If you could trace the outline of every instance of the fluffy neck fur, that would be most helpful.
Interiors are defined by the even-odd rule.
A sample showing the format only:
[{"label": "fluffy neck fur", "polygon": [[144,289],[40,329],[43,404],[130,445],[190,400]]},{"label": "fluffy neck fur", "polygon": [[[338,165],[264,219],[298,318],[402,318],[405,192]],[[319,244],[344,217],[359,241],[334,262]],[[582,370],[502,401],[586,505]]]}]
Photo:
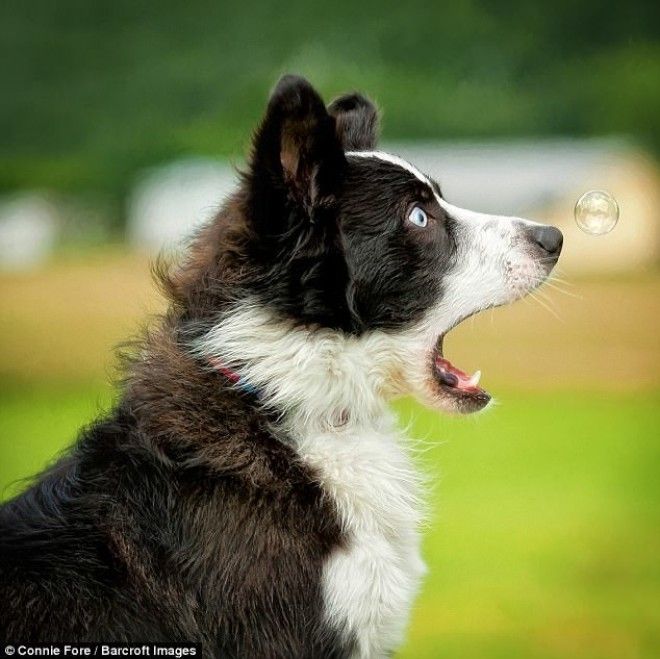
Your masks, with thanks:
[{"label": "fluffy neck fur", "polygon": [[259,304],[243,304],[227,313],[197,344],[194,351],[201,357],[216,359],[237,372],[247,382],[258,389],[263,402],[278,413],[288,425],[317,431],[340,430],[348,425],[372,426],[380,424],[387,414],[387,402],[392,396],[406,392],[406,372],[425,346],[427,334],[421,326],[402,333],[375,331],[357,337],[333,330],[315,327],[301,327],[271,314]]}]

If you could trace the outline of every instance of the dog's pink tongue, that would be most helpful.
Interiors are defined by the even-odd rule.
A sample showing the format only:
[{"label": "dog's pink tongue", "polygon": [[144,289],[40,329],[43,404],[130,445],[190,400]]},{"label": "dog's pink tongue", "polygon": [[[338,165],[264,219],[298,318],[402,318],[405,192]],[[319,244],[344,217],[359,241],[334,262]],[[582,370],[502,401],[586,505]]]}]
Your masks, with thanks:
[{"label": "dog's pink tongue", "polygon": [[453,366],[450,361],[440,356],[436,356],[435,361],[435,365],[438,376],[442,383],[448,386],[462,390],[466,390],[470,391],[479,390],[478,384],[481,376],[481,372],[477,371],[471,376]]}]

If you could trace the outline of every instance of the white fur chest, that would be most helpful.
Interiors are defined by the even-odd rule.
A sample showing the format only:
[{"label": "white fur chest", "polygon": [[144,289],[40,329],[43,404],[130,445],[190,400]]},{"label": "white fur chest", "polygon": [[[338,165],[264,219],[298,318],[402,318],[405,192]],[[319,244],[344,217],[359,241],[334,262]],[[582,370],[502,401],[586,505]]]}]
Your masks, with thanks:
[{"label": "white fur chest", "polygon": [[303,460],[317,471],[322,486],[335,503],[348,539],[347,545],[333,553],[324,568],[323,583],[327,616],[330,623],[348,637],[357,639],[356,657],[381,657],[392,651],[402,642],[412,602],[425,569],[420,555],[418,530],[421,514],[421,505],[418,497],[419,479],[405,450],[405,440],[398,436],[388,415],[375,427],[349,426],[341,430],[300,438],[296,446]]},{"label": "white fur chest", "polygon": [[410,608],[425,568],[420,557],[418,528],[421,520],[420,479],[406,451],[407,440],[400,436],[386,402],[391,396],[408,390],[399,383],[401,373],[409,372],[417,354],[427,356],[433,340],[425,323],[404,333],[371,332],[358,337],[328,329],[304,329],[272,316],[257,303],[242,305],[224,317],[200,342],[197,354],[220,361],[260,391],[262,401],[282,414],[273,430],[294,447],[304,462],[316,471],[321,487],[335,503],[348,543],[333,553],[324,568],[323,583],[327,621],[348,638],[357,640],[356,658],[377,658],[387,655],[402,642]]}]

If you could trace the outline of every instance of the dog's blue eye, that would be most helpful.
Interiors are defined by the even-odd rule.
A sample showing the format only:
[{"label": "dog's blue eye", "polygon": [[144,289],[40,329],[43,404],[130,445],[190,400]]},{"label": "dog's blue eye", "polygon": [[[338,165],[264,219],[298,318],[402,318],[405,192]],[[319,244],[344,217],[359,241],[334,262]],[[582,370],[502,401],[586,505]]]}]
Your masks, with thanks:
[{"label": "dog's blue eye", "polygon": [[408,220],[417,226],[421,228],[425,228],[428,223],[428,217],[426,213],[421,207],[415,206],[411,211],[408,217]]}]

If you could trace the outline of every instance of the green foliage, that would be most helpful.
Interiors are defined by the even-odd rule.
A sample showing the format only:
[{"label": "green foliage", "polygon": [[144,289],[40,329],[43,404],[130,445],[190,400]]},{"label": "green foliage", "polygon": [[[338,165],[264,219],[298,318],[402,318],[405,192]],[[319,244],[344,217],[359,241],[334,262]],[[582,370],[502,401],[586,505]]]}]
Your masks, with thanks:
[{"label": "green foliage", "polygon": [[[424,554],[430,570],[413,614],[407,642],[399,656],[420,659],[641,659],[654,657],[660,640],[660,614],[656,603],[660,589],[658,517],[660,490],[656,473],[659,455],[656,434],[658,395],[581,393],[521,394],[502,392],[499,406],[478,417],[448,419],[405,400],[397,406],[404,420],[412,420],[411,434],[421,440],[419,460],[430,479],[429,525],[424,534]],[[24,387],[0,392],[0,491],[5,497],[23,486],[12,482],[32,474],[70,443],[80,425],[89,421],[110,400],[109,390],[98,386],[63,388]]]},{"label": "green foliage", "polygon": [[352,88],[366,89],[385,109],[386,138],[476,138],[527,135],[629,133],[657,150],[660,146],[660,45],[657,37],[658,3],[642,0],[627,2],[585,0],[544,3],[510,0],[489,3],[461,0],[452,3],[345,1],[327,3],[316,0],[249,3],[227,0],[89,2],[82,0],[8,0],[0,11],[0,72],[2,76],[0,189],[40,185],[68,191],[96,190],[122,197],[139,168],[185,154],[243,155],[249,133],[260,115],[268,90],[283,71],[297,71],[309,76],[328,96]]}]

